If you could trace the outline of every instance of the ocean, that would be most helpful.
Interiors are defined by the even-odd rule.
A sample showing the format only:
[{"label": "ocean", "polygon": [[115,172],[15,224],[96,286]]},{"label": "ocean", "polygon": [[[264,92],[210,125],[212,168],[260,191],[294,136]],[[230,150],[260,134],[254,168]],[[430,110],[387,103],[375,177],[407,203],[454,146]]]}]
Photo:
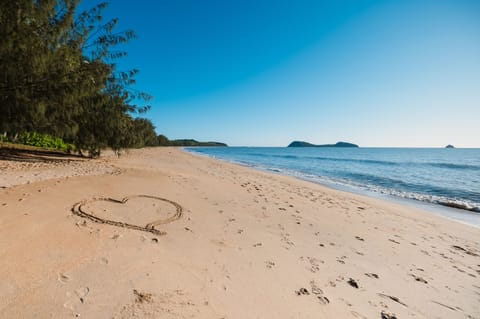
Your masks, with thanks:
[{"label": "ocean", "polygon": [[292,176],[342,190],[390,200],[394,200],[420,207],[452,219],[480,227],[480,149],[406,148],[318,148],[302,147],[298,148],[262,147],[193,147],[186,150],[196,153],[258,169]]}]

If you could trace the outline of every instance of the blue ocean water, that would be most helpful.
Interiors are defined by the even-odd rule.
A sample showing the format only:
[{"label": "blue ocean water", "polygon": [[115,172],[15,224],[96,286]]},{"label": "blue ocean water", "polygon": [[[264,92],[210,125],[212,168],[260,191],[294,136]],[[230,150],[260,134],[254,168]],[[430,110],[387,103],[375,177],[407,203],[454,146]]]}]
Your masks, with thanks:
[{"label": "blue ocean water", "polygon": [[349,191],[382,195],[457,208],[473,212],[480,217],[480,149],[407,148],[283,148],[241,147],[212,147],[210,148],[188,148],[187,150],[263,170],[267,170],[289,175]]}]

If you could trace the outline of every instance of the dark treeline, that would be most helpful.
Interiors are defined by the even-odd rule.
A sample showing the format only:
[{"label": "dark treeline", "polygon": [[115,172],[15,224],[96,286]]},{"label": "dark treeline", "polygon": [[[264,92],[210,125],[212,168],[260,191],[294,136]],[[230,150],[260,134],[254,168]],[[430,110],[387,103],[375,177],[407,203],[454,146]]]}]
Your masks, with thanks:
[{"label": "dark treeline", "polygon": [[133,30],[119,31],[115,30],[118,20],[104,21],[101,15],[107,4],[102,3],[91,9],[84,12],[78,12],[79,0],[0,0],[0,132],[5,136],[14,137],[24,132],[33,132],[54,136],[74,145],[78,152],[86,151],[91,156],[99,156],[101,148],[110,147],[116,151],[129,147],[138,147],[158,145],[159,139],[150,120],[138,117],[149,109],[149,106],[134,104],[138,101],[148,102],[150,96],[132,88],[137,70],[118,70],[115,63],[117,59],[125,56],[126,52],[115,50],[118,46],[136,38]]},{"label": "dark treeline", "polygon": [[157,146],[177,146],[181,147],[198,146],[228,146],[227,144],[218,142],[203,142],[197,141],[193,139],[183,139],[169,140],[166,136],[162,135],[158,135],[157,140]]}]

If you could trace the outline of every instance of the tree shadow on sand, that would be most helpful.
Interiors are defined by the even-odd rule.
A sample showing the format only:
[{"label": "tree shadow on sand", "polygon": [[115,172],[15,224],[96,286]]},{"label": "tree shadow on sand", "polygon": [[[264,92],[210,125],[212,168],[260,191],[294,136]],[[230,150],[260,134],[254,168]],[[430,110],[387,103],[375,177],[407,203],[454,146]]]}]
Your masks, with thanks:
[{"label": "tree shadow on sand", "polygon": [[0,147],[0,160],[16,161],[21,162],[60,162],[81,161],[86,159],[78,155],[70,154],[52,150],[43,150],[21,149],[17,149],[5,147]]}]

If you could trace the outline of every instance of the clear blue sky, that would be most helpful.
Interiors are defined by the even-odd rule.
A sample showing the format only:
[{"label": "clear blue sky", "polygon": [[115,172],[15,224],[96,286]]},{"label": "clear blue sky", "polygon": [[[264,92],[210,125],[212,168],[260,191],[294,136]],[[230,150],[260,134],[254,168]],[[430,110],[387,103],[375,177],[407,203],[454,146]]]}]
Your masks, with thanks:
[{"label": "clear blue sky", "polygon": [[[113,0],[106,11],[106,16],[120,18],[119,30],[134,29],[140,38],[125,47],[130,55],[118,64],[122,68],[139,68],[136,87],[153,95],[152,109],[147,115],[155,124],[158,132],[172,138],[187,138],[222,141],[232,145],[265,146],[284,146],[293,140],[304,140],[314,143],[330,143],[342,140],[356,143],[362,146],[443,146],[450,143],[458,147],[480,147],[480,1],[404,0],[391,1],[249,0],[234,1],[224,0],[125,1]],[[87,0],[82,2],[82,8],[91,6],[98,1]]]}]

